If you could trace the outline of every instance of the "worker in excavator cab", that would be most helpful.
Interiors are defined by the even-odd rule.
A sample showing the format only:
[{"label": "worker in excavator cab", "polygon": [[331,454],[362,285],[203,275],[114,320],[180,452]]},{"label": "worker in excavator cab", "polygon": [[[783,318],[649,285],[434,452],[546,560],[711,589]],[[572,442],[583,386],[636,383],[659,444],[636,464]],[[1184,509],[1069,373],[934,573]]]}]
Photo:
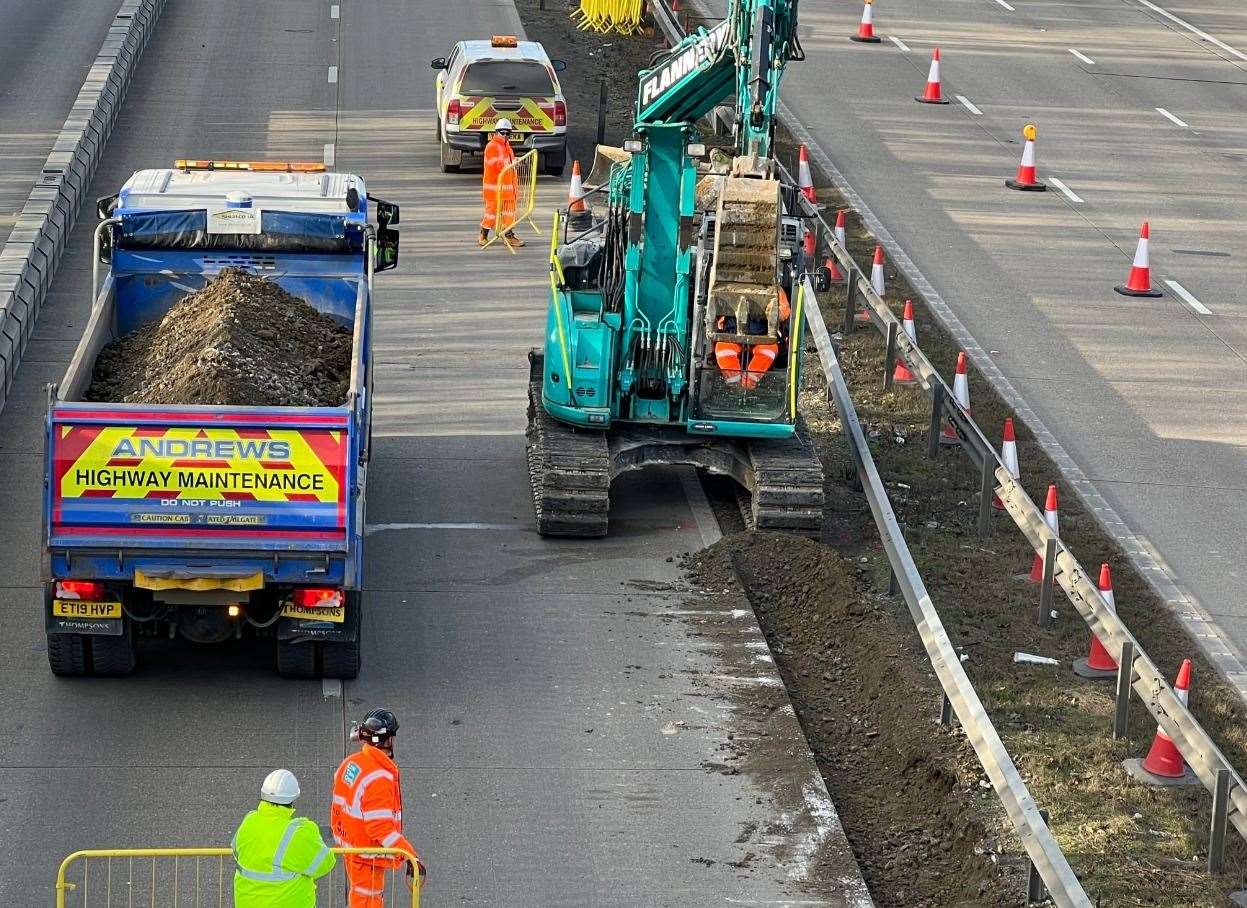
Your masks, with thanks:
[{"label": "worker in excavator cab", "polygon": [[480,223],[481,230],[477,245],[484,247],[488,244],[490,231],[494,230],[509,247],[519,247],[526,244],[514,232],[518,194],[518,183],[516,169],[510,166],[517,160],[509,140],[514,128],[509,119],[503,117],[498,122],[484,152],[482,191],[484,214]]},{"label": "worker in excavator cab", "polygon": [[[779,343],[763,343],[748,345],[730,341],[720,340],[715,343],[715,358],[726,383],[730,385],[740,384],[746,389],[755,389],[765,373],[771,369],[780,352]],[[750,317],[744,331],[739,333],[735,316],[721,314],[716,321],[716,330],[727,333],[762,334],[766,333],[766,325],[764,316]],[[780,323],[780,334],[784,333],[791,314],[789,298],[781,286],[778,291]],[[747,366],[741,370],[747,350],[748,354]]]}]

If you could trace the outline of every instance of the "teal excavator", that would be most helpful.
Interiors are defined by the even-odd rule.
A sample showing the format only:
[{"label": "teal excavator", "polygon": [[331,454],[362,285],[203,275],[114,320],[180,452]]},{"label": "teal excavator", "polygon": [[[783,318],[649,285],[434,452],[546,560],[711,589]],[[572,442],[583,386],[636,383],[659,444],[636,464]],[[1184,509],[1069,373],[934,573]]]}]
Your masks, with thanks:
[{"label": "teal excavator", "polygon": [[[819,271],[804,256],[796,188],[780,182],[772,155],[778,89],[787,63],[804,58],[797,36],[797,0],[729,0],[727,17],[711,29],[699,28],[641,72],[633,135],[621,149],[600,147],[590,182],[590,198],[606,199],[596,210],[560,213],[552,240],[549,305],[544,350],[530,353],[528,461],[538,529],[543,536],[606,536],[611,481],[623,472],[656,464],[686,464],[733,478],[748,495],[747,520],[755,528],[818,534],[823,517],[823,472],[798,415],[804,305],[802,274]],[[734,100],[733,148],[709,152],[697,123],[717,106]]]}]

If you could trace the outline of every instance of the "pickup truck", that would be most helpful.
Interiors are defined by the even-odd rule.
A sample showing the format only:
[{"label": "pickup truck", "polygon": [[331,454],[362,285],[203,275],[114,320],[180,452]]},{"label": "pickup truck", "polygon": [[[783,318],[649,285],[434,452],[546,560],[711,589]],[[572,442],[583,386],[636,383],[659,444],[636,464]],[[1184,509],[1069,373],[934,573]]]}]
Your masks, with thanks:
[{"label": "pickup truck", "polygon": [[[62,382],[49,388],[43,521],[44,610],[50,668],[56,675],[125,675],[135,669],[137,640],[146,636],[181,637],[197,643],[216,643],[254,633],[275,639],[277,671],[286,678],[353,677],[359,672],[365,493],[371,442],[373,273],[395,267],[398,255],[398,206],[368,196],[363,179],[316,164],[180,160],[174,168],[139,171],[113,196],[98,201],[91,316]],[[201,288],[225,267],[263,275],[353,332],[349,392],[337,407],[162,405],[96,402],[86,399],[98,355],[109,343],[163,316],[187,294]],[[376,226],[367,220],[370,202],[375,209]],[[111,265],[100,284],[100,263]]]}]

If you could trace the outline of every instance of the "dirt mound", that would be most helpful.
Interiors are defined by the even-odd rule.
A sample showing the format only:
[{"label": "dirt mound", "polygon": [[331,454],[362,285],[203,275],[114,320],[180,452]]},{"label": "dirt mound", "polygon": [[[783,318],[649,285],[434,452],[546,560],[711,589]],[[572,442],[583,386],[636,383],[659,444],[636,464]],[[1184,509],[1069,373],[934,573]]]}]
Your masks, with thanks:
[{"label": "dirt mound", "polygon": [[352,332],[269,280],[238,269],[225,269],[204,288],[183,298],[158,322],[149,323],[106,347],[98,358],[86,399],[99,402],[235,406],[341,406],[345,401],[350,381]]}]

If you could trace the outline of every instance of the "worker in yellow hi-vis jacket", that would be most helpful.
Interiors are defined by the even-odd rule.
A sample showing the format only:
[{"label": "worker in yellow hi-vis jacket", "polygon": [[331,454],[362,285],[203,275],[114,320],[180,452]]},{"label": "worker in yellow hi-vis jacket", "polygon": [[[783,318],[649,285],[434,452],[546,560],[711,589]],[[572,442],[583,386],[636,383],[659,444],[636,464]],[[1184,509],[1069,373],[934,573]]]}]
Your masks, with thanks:
[{"label": "worker in yellow hi-vis jacket", "polygon": [[316,880],[331,872],[337,860],[324,841],[317,826],[309,819],[295,816],[294,803],[301,793],[298,781],[288,769],[277,769],[266,777],[261,788],[261,800],[256,809],[249,812],[235,833],[231,846],[236,863],[234,882],[234,908],[316,908]]}]

